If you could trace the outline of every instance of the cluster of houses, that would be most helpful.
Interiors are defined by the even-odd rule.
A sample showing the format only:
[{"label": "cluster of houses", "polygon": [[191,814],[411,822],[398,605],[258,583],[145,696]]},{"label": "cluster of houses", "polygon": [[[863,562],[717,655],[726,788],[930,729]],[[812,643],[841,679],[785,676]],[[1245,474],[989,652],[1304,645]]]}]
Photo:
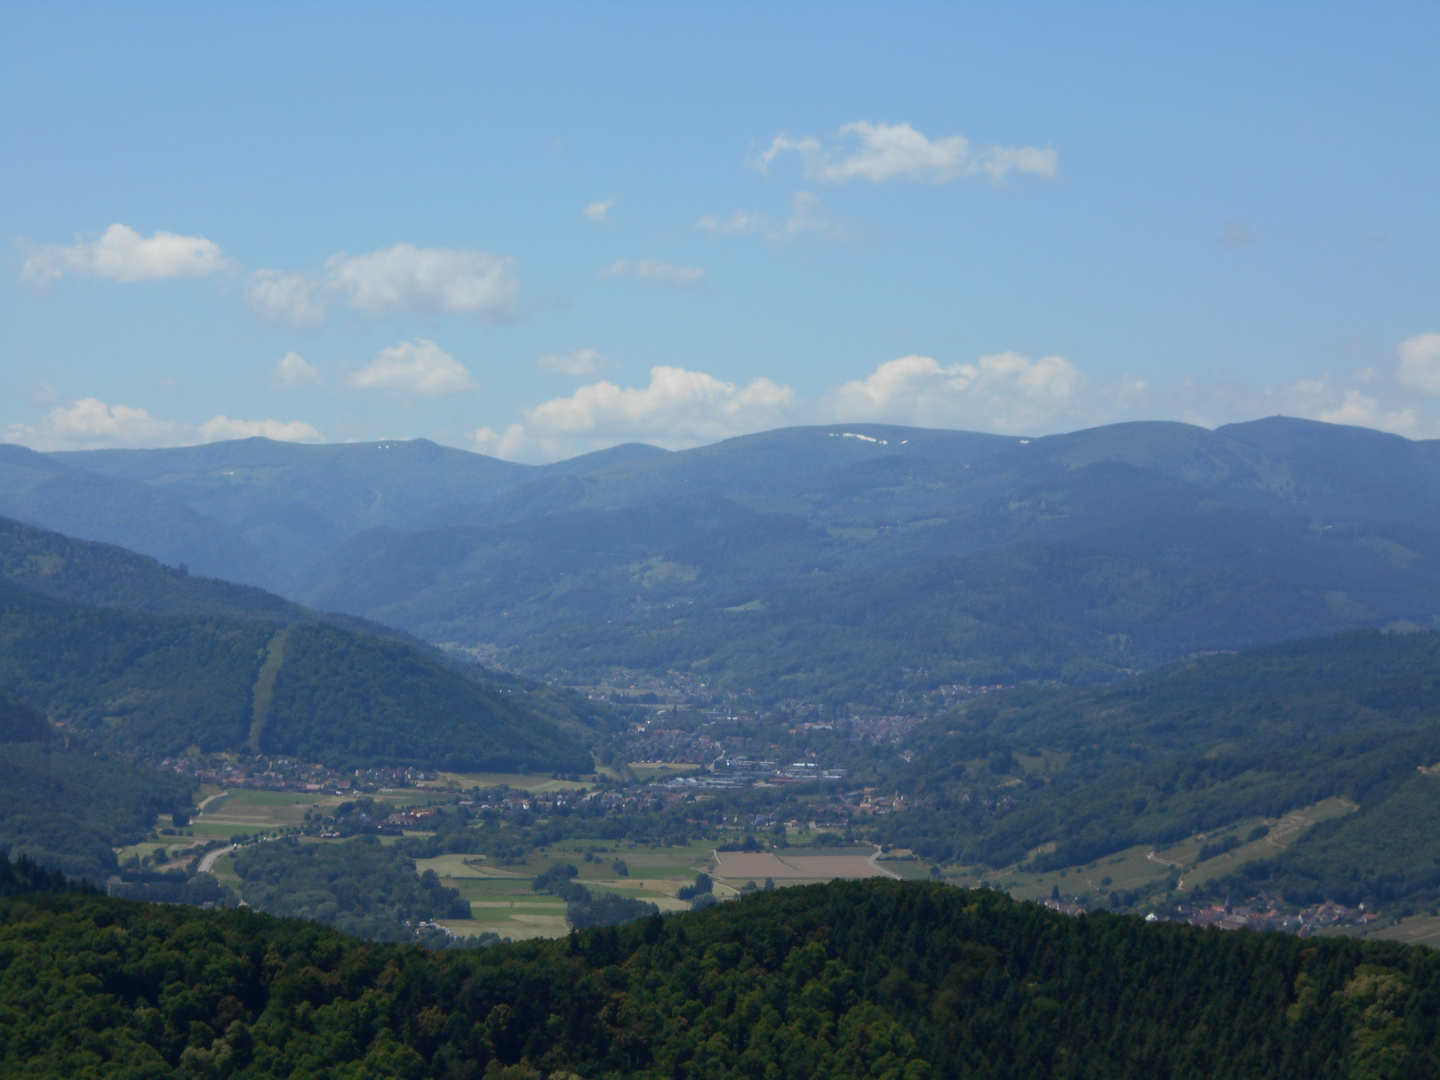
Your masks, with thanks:
[{"label": "cluster of houses", "polygon": [[[1205,906],[1182,903],[1167,911],[1149,913],[1146,922],[1179,922],[1194,926],[1230,930],[1276,931],[1294,933],[1304,937],[1328,928],[1347,926],[1365,927],[1379,920],[1379,914],[1362,904],[1353,908],[1330,900],[1298,911],[1285,911],[1279,898],[1267,893],[1262,893],[1243,905],[1219,904]],[[1084,915],[1087,909],[1079,903],[1056,898],[1048,898],[1042,902],[1048,909],[1072,916]]]},{"label": "cluster of houses", "polygon": [[240,760],[228,759],[196,759],[183,757],[162,760],[158,768],[229,788],[244,788],[268,790],[314,792],[333,791],[342,792],[352,787],[352,779],[347,775],[341,775],[321,764],[301,762],[286,758]]},{"label": "cluster of houses", "polygon": [[1284,911],[1278,898],[1262,893],[1246,905],[1213,905],[1206,907],[1178,905],[1176,913],[1179,920],[1197,926],[1212,926],[1222,929],[1243,929],[1285,931],[1307,936],[1326,928],[1340,926],[1367,926],[1379,920],[1380,915],[1363,904],[1353,908],[1330,900],[1295,912]]},{"label": "cluster of houses", "polygon": [[177,757],[162,760],[158,768],[229,788],[245,788],[266,790],[345,794],[352,790],[407,787],[435,779],[435,773],[408,767],[386,767],[354,770],[353,775],[340,773],[322,764],[302,762],[283,757],[246,759]]}]

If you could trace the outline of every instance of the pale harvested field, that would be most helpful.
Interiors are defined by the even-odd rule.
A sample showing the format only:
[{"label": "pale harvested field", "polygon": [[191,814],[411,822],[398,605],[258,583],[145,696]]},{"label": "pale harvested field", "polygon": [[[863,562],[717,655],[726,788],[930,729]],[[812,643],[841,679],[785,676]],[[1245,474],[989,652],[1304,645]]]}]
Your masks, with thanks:
[{"label": "pale harvested field", "polygon": [[766,878],[776,879],[823,881],[835,879],[852,879],[898,876],[876,866],[865,855],[805,855],[789,853],[779,856],[769,852],[716,852],[718,864],[714,875],[731,881],[749,879],[760,881]]}]

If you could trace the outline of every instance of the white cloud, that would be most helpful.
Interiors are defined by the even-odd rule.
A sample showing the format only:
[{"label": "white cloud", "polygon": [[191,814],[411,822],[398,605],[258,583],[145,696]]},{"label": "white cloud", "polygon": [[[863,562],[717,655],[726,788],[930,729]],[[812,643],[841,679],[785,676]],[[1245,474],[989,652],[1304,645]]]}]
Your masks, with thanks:
[{"label": "white cloud", "polygon": [[230,418],[221,414],[200,425],[199,430],[204,442],[210,442],[261,437],[278,441],[307,443],[322,443],[326,441],[313,425],[300,421],[257,420],[251,421]]},{"label": "white cloud", "polygon": [[400,390],[418,394],[436,395],[453,393],[472,389],[475,385],[466,368],[432,341],[425,339],[415,339],[384,349],[367,365],[349,376],[346,384],[357,389],[379,389]]},{"label": "white cloud", "polygon": [[363,256],[335,255],[327,263],[327,282],[346,296],[350,307],[369,318],[382,318],[405,312],[436,314],[465,314],[485,323],[512,322],[519,314],[520,285],[514,274],[514,260],[474,249],[418,248],[405,242]]},{"label": "white cloud", "polygon": [[843,239],[846,235],[845,230],[831,219],[818,197],[808,191],[798,191],[792,197],[792,207],[790,217],[782,223],[776,223],[760,214],[737,209],[729,219],[722,219],[715,215],[708,215],[699,219],[696,227],[716,234],[732,234],[749,235],[761,230],[771,241],[782,241],[808,232],[829,239]]},{"label": "white cloud", "polygon": [[[1338,376],[1331,373],[1257,388],[1240,380],[1199,381],[1188,377],[1161,386],[1131,375],[1092,380],[1063,355],[1033,357],[1011,351],[984,355],[974,361],[944,364],[932,357],[911,354],[879,364],[870,375],[833,387],[816,398],[801,399],[790,388],[762,378],[742,387],[700,372],[665,365],[651,369],[649,386],[624,388],[604,379],[520,412],[525,422],[474,431],[469,438],[484,452],[515,460],[549,461],[633,439],[677,449],[788,424],[864,421],[1038,435],[1134,420],[1175,420],[1210,427],[1278,414],[1387,431],[1411,438],[1440,437],[1440,415],[1418,403],[1401,382],[1365,368]],[[1413,386],[1424,389],[1440,364],[1440,334],[1421,334],[1406,340],[1399,349]]]},{"label": "white cloud", "polygon": [[219,415],[196,427],[186,423],[157,418],[144,409],[120,404],[111,406],[91,396],[51,410],[37,427],[12,423],[4,433],[3,441],[23,444],[39,450],[52,450],[178,446],[256,436],[295,442],[325,442],[324,438],[312,425],[299,421],[284,422],[273,420],[246,421]]},{"label": "white cloud", "polygon": [[321,383],[322,379],[319,371],[295,352],[291,351],[275,361],[274,382],[280,389],[294,389],[305,385]]},{"label": "white cloud", "polygon": [[510,425],[503,434],[484,427],[471,436],[482,451],[506,457],[538,460],[553,459],[622,441],[645,441],[674,448],[696,445],[780,425],[788,420],[796,399],[792,389],[761,377],[743,386],[723,381],[709,374],[671,366],[652,367],[648,386],[624,388],[605,380],[578,388],[571,396],[552,399],[522,412],[526,423]]},{"label": "white cloud", "polygon": [[1014,351],[983,356],[973,363],[955,363],[945,367],[929,356],[910,355],[883,363],[866,379],[850,381],[829,391],[820,402],[820,413],[836,420],[867,420],[940,427],[964,427],[995,431],[1036,431],[1075,409],[1083,378],[1077,367],[1065,357],[1053,356],[1032,359]]},{"label": "white cloud", "polygon": [[975,152],[968,139],[959,134],[932,140],[906,123],[890,125],[859,121],[842,126],[837,133],[839,143],[828,148],[815,136],[796,138],[784,133],[777,135],[755,164],[763,172],[781,154],[795,152],[801,156],[806,176],[834,184],[858,178],[878,183],[897,178],[942,183],[969,176],[986,175],[999,184],[1013,171],[1052,179],[1058,174],[1058,153],[1048,148],[991,146]]},{"label": "white cloud", "polygon": [[124,283],[172,278],[205,276],[232,270],[233,264],[213,241],[197,236],[186,236],[160,231],[147,238],[125,225],[117,223],[111,225],[100,238],[68,246],[45,246],[31,249],[22,267],[21,279],[41,286],[68,274],[80,277],[97,277]]},{"label": "white cloud", "polygon": [[[535,448],[525,434],[523,425],[516,423],[511,425],[502,433],[498,433],[487,427],[482,427],[469,435],[480,453],[508,460],[530,459],[535,457]],[[541,453],[538,460],[549,460],[550,458]]]},{"label": "white cloud", "polygon": [[719,234],[737,234],[748,235],[765,226],[766,220],[762,215],[737,209],[728,220],[722,220],[716,215],[706,215],[697,221],[697,228]]},{"label": "white cloud", "polygon": [[327,319],[326,292],[323,283],[304,273],[261,270],[252,275],[246,293],[247,304],[253,315],[263,322],[299,331],[313,331],[323,326]]},{"label": "white cloud", "polygon": [[616,200],[613,196],[602,200],[593,202],[582,209],[582,214],[594,223],[604,225],[611,224],[609,217],[609,211],[615,206]]},{"label": "white cloud", "polygon": [[34,437],[41,448],[168,446],[184,444],[188,432],[186,426],[177,422],[158,419],[143,409],[120,404],[112,407],[91,396],[51,410],[46,416],[39,430],[14,427],[7,433],[7,441],[23,441],[35,446],[29,439],[10,437],[22,434]]},{"label": "white cloud", "polygon": [[648,258],[633,260],[621,259],[599,270],[601,277],[629,276],[656,286],[683,288],[693,288],[702,284],[707,272],[704,268],[679,265]]},{"label": "white cloud", "polygon": [[812,232],[820,236],[835,239],[843,238],[845,231],[831,220],[821,202],[813,193],[806,191],[798,191],[792,198],[792,213],[785,225],[785,234],[792,236],[808,232]]},{"label": "white cloud", "polygon": [[1429,332],[1414,335],[1402,341],[1398,347],[1400,363],[1396,373],[1397,380],[1408,389],[1431,396],[1440,396],[1440,333]]},{"label": "white cloud", "polygon": [[1338,406],[1320,411],[1311,418],[1330,423],[1366,427],[1402,434],[1409,434],[1415,431],[1418,425],[1418,419],[1413,409],[1386,411],[1375,398],[1365,396],[1361,391],[1352,388],[1345,391],[1344,399]]},{"label": "white cloud", "polygon": [[605,357],[594,349],[582,348],[566,354],[548,354],[538,357],[537,363],[542,369],[574,377],[588,377],[598,375],[602,369],[608,365]]},{"label": "white cloud", "polygon": [[509,323],[519,318],[521,290],[512,259],[473,249],[419,248],[407,243],[363,255],[336,254],[329,259],[323,276],[267,269],[252,274],[246,300],[253,314],[264,322],[302,331],[316,330],[325,323],[330,307],[347,306],[367,318],[380,319],[406,313],[467,315],[483,323]]}]

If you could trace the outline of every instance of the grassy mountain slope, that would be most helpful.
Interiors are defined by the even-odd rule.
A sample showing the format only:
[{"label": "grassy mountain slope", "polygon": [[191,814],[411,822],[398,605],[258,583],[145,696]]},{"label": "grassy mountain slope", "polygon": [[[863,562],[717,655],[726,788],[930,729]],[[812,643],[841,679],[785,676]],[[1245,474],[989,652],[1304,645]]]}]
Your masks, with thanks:
[{"label": "grassy mountain slope", "polygon": [[[1440,808],[1440,780],[1416,771],[1440,762],[1440,635],[1354,632],[1326,639],[1294,642],[1233,656],[1213,656],[1101,688],[1020,690],[973,699],[917,732],[910,747],[913,759],[895,778],[926,810],[894,817],[885,824],[886,837],[934,857],[999,867],[1021,862],[1040,870],[1084,864],[1139,843],[1161,846],[1253,816],[1274,816],[1336,795],[1359,805],[1355,816],[1315,830],[1261,872],[1262,876],[1287,879],[1287,898],[1309,903],[1311,894],[1414,904],[1440,899],[1435,869],[1440,849],[1427,824]],[[1387,854],[1377,845],[1371,866],[1384,866],[1389,879],[1341,856],[1386,827],[1398,838]]]},{"label": "grassy mountain slope", "polygon": [[[1439,1070],[1440,959],[1429,949],[1275,935],[1223,934],[1104,915],[1070,919],[990,893],[887,881],[785,889],[689,914],[475,952],[433,952],[354,941],[318,926],[241,911],[211,912],[74,895],[33,893],[0,901],[0,954],[12,958],[0,976],[0,1063],[39,1077],[98,1073],[252,1078],[306,1074],[456,1078],[775,1076],[928,1080],[932,1077],[1141,1076],[1280,1078],[1425,1077]],[[78,956],[85,957],[85,979],[74,976]]]}]

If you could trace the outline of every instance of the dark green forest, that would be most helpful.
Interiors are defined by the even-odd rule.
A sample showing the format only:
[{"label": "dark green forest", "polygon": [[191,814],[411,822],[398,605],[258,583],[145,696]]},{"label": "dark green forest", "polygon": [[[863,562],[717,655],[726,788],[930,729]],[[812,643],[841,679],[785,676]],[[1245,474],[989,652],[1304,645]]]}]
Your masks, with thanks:
[{"label": "dark green forest", "polygon": [[211,912],[38,891],[0,900],[0,1066],[7,1074],[40,1077],[618,1077],[870,1078],[993,1077],[1422,1078],[1439,1071],[1440,956],[1428,949],[1244,932],[1228,934],[1107,915],[1068,918],[994,894],[917,883],[871,882],[776,890],[689,914],[572,933],[570,938],[456,952],[357,941],[318,925],[235,910]]},{"label": "dark green forest", "polygon": [[275,915],[306,919],[323,923],[354,936],[394,942],[415,940],[414,924],[435,919],[469,919],[471,906],[455,890],[441,885],[433,870],[418,875],[413,860],[393,847],[383,846],[371,835],[338,844],[302,843],[288,839],[245,847],[235,858],[235,872],[240,876],[242,897],[254,907]]}]

